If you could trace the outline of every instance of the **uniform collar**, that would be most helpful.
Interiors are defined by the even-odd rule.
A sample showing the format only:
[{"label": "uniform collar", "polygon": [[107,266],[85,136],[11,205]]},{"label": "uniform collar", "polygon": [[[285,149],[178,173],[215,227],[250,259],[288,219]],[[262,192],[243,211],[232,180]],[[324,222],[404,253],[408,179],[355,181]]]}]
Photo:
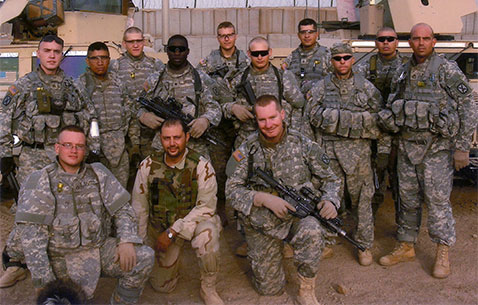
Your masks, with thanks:
[{"label": "uniform collar", "polygon": [[135,61],[141,61],[145,56],[144,52],[142,52],[140,56],[136,57],[135,57],[131,55],[127,52],[126,51],[125,56],[126,56],[132,60]]},{"label": "uniform collar", "polygon": [[277,143],[273,143],[266,139],[260,131],[259,132],[259,141],[261,145],[262,146],[266,148],[274,148],[282,142],[284,138],[287,134],[287,126],[285,122],[283,122],[283,131],[278,142]]}]

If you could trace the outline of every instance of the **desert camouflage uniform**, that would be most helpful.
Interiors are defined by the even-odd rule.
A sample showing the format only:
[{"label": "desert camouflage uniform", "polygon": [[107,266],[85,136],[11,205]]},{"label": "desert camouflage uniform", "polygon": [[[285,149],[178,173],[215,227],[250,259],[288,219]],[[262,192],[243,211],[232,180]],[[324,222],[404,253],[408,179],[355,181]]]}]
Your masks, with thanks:
[{"label": "desert camouflage uniform", "polygon": [[421,221],[421,212],[423,202],[428,206],[428,232],[433,242],[452,246],[456,240],[455,225],[450,200],[453,176],[453,154],[454,150],[469,151],[473,131],[477,122],[477,110],[472,100],[472,91],[465,77],[456,64],[433,52],[422,64],[417,64],[414,58],[399,68],[395,74],[392,83],[392,90],[387,103],[387,108],[380,113],[381,123],[388,129],[399,132],[398,174],[401,202],[398,223],[398,241],[416,243]]},{"label": "desert camouflage uniform", "polygon": [[[211,81],[205,84],[210,87],[214,98],[218,101],[220,105],[227,102],[232,102],[234,97],[234,90],[229,86],[232,79],[249,65],[249,59],[244,52],[236,48],[235,54],[228,58],[223,57],[220,49],[214,50],[205,58],[200,61],[196,68],[211,76],[205,80]],[[218,187],[218,191],[217,195],[219,204],[221,208],[225,200],[225,183],[227,178],[225,172],[226,163],[230,156],[233,147],[235,136],[235,132],[231,120],[223,118],[217,129],[217,134],[221,140],[226,144],[226,146],[218,145],[210,152],[211,161],[216,171],[216,175]]]},{"label": "desert camouflage uniform", "polygon": [[312,49],[305,51],[301,45],[290,53],[281,66],[285,70],[289,70],[294,73],[300,85],[301,90],[304,95],[313,87],[313,85],[323,78],[332,71],[331,62],[331,54],[329,49],[316,43]]},{"label": "desert camouflage uniform", "polygon": [[[260,294],[273,295],[282,290],[285,284],[285,279],[282,263],[282,252],[284,239],[294,248],[294,262],[298,271],[302,276],[310,278],[316,275],[320,256],[324,243],[325,230],[316,219],[311,216],[300,219],[289,214],[283,219],[276,217],[272,211],[267,208],[254,206],[253,201],[257,191],[273,192],[268,185],[256,176],[250,175],[254,168],[258,167],[271,173],[274,179],[281,181],[284,185],[292,187],[297,190],[304,186],[314,189],[321,199],[331,201],[338,209],[340,202],[338,195],[340,181],[329,166],[329,158],[317,143],[293,130],[285,130],[280,142],[275,145],[269,143],[257,132],[252,133],[233,154],[228,164],[228,178],[226,186],[226,195],[234,209],[238,211],[243,222],[248,248],[248,255],[253,272],[253,284]],[[314,187],[320,184],[320,188]]]},{"label": "desert camouflage uniform", "polygon": [[[353,67],[356,74],[362,74],[368,80],[381,92],[383,104],[384,108],[390,92],[391,83],[393,75],[400,65],[406,62],[409,58],[403,56],[396,50],[396,55],[391,59],[386,59],[379,54],[374,54],[365,61]],[[381,169],[377,165],[377,160],[376,141],[372,141],[372,165],[376,172],[379,188],[375,190],[375,193],[372,200],[372,207],[375,213],[379,206],[383,203],[387,186],[386,179],[386,173],[388,173],[394,201],[398,204],[398,186],[397,165],[398,137],[393,137],[391,141],[391,149],[388,161],[387,167]],[[392,135],[383,133],[383,136],[390,136]]]},{"label": "desert camouflage uniform", "polygon": [[95,77],[91,70],[87,68],[87,72],[80,76],[77,83],[83,96],[91,101],[95,108],[97,115],[99,127],[101,148],[100,160],[116,177],[123,187],[126,187],[129,175],[129,159],[126,147],[126,142],[127,136],[133,145],[139,145],[139,125],[131,121],[133,102],[128,96],[124,86],[119,81],[113,73],[107,73],[105,80],[101,80]]},{"label": "desert camouflage uniform", "polygon": [[[17,173],[16,178],[21,186],[27,176],[34,171],[42,168],[56,160],[56,154],[54,148],[60,129],[67,125],[76,124],[88,130],[88,123],[95,115],[93,105],[82,98],[79,91],[72,78],[64,74],[60,68],[55,75],[46,75],[39,66],[36,70],[20,78],[9,89],[0,107],[0,119],[2,123],[0,127],[0,157],[8,157],[16,154]],[[23,258],[23,253],[20,242],[21,233],[15,225],[7,238],[6,251],[13,261],[20,262]],[[20,152],[15,151],[19,148],[13,148],[13,135],[17,135],[23,142]],[[47,113],[48,100],[50,100],[50,113]],[[11,212],[15,212],[16,205],[14,205]],[[41,112],[38,106],[42,103]],[[53,103],[58,106],[52,107]]]},{"label": "desert camouflage uniform", "polygon": [[[161,60],[150,57],[144,54],[138,57],[133,57],[127,52],[116,60],[113,60],[110,65],[109,70],[117,75],[122,85],[127,91],[129,98],[135,103],[142,93],[144,84],[147,78],[153,73],[164,69],[164,65]],[[140,133],[140,160],[144,159],[153,152],[151,145],[155,133],[150,129],[142,125],[137,121],[137,117],[133,113],[132,124],[139,124],[141,128]],[[133,173],[136,174],[136,167]]]},{"label": "desert camouflage uniform", "polygon": [[[218,126],[222,116],[220,104],[214,99],[208,86],[206,85],[208,76],[201,71],[197,71],[201,84],[201,91],[195,92],[195,86],[194,67],[190,64],[180,73],[175,73],[167,67],[164,70],[154,73],[148,77],[144,85],[145,97],[149,99],[155,97],[159,97],[165,101],[169,98],[175,98],[177,102],[183,105],[182,111],[186,114],[188,114],[195,118],[206,118],[209,122],[210,126]],[[191,137],[188,143],[188,147],[193,149],[209,159],[208,143],[202,138],[196,139]],[[152,147],[157,150],[162,150],[158,132],[158,134],[153,141]],[[138,118],[144,113],[148,111],[144,108],[138,109]]]},{"label": "desert camouflage uniform", "polygon": [[[293,73],[289,71],[283,71],[276,68],[269,64],[268,69],[264,72],[258,72],[250,65],[244,72],[237,75],[231,82],[231,87],[236,88],[241,82],[244,73],[248,73],[246,80],[249,81],[257,99],[263,95],[273,95],[280,101],[282,97],[282,105],[286,112],[288,120],[287,124],[291,129],[302,130],[302,125],[303,107],[305,103],[304,97],[300,89]],[[258,129],[255,119],[244,122],[239,121],[233,114],[231,110],[234,104],[238,104],[249,107],[252,113],[252,105],[249,104],[245,96],[236,89],[233,101],[222,104],[223,113],[226,119],[233,119],[237,134],[234,147],[239,147],[244,140],[253,132]],[[277,79],[276,70],[279,75],[279,80]]]},{"label": "desert camouflage uniform", "polygon": [[[330,166],[341,180],[340,194],[343,199],[345,185],[350,196],[352,207],[357,210],[357,229],[355,233],[355,239],[366,248],[371,248],[374,236],[371,200],[374,192],[373,175],[370,158],[371,154],[371,139],[376,139],[381,135],[376,123],[376,114],[381,108],[381,101],[380,92],[369,82],[360,75],[354,76],[344,80],[339,80],[333,73],[316,85],[307,95],[311,126],[315,129],[316,137],[322,141],[322,146],[331,159]],[[380,144],[378,150],[382,150]]]},{"label": "desert camouflage uniform", "polygon": [[160,233],[170,227],[179,234],[166,252],[156,252],[156,259],[150,281],[154,289],[161,292],[171,292],[176,286],[178,280],[179,258],[184,241],[191,241],[192,248],[195,249],[199,262],[201,274],[209,274],[218,272],[219,244],[219,236],[221,229],[220,219],[216,214],[216,197],[217,187],[214,169],[208,161],[194,151],[186,149],[186,153],[181,161],[172,168],[164,164],[164,153],[155,153],[144,160],[140,165],[132,194],[133,198],[132,204],[138,218],[139,234],[147,244],[153,247]]},{"label": "desert camouflage uniform", "polygon": [[[34,287],[42,287],[57,278],[69,278],[82,287],[88,298],[92,298],[100,275],[120,278],[111,298],[111,304],[129,304],[137,302],[153,265],[154,253],[152,249],[143,245],[137,234],[137,226],[133,209],[129,203],[130,196],[109,171],[101,163],[83,164],[77,174],[66,173],[58,163],[54,163],[41,170],[33,173],[24,184],[20,193],[18,209],[15,220],[17,225],[22,231],[21,243],[24,249],[26,261],[31,274]],[[123,272],[115,258],[116,248],[119,243],[134,243],[136,254],[136,264],[130,272]],[[112,221],[117,229],[116,238],[109,237]]]}]

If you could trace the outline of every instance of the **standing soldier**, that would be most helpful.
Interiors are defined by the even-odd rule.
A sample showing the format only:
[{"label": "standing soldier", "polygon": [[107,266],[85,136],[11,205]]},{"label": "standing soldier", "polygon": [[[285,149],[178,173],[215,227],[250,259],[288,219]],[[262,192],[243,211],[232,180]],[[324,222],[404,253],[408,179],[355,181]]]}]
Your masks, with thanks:
[{"label": "standing soldier", "polygon": [[[151,99],[157,96],[165,102],[169,98],[173,98],[182,105],[182,111],[186,114],[188,114],[195,118],[189,125],[192,138],[189,142],[188,147],[192,148],[209,159],[208,145],[205,140],[200,138],[209,127],[218,125],[222,116],[221,109],[217,101],[214,100],[205,80],[208,76],[202,72],[197,70],[191,65],[187,59],[189,52],[188,41],[183,35],[174,35],[168,39],[167,49],[168,61],[166,68],[151,75],[146,81],[144,85],[145,97]],[[141,107],[138,112],[138,117],[141,123],[148,127],[154,132],[161,124],[165,118],[161,118]],[[153,142],[153,147],[159,150],[161,144],[157,136]]]},{"label": "standing soldier", "polygon": [[298,37],[301,43],[298,48],[292,51],[284,61],[281,66],[283,70],[289,70],[294,73],[300,85],[302,91],[304,95],[312,88],[313,84],[324,78],[327,74],[331,72],[330,59],[331,59],[330,50],[326,47],[319,45],[318,40],[320,35],[318,29],[317,24],[313,19],[305,18],[298,23]]},{"label": "standing soldier", "polygon": [[[266,94],[275,96],[283,104],[284,108],[288,114],[288,126],[297,130],[301,130],[302,124],[301,120],[305,99],[292,72],[279,70],[269,62],[272,54],[268,41],[262,37],[255,37],[249,43],[248,55],[251,60],[251,65],[247,67],[244,71],[236,76],[230,85],[236,89],[235,100],[222,105],[224,116],[228,119],[234,119],[237,135],[234,146],[237,148],[257,127],[252,110],[255,98]],[[251,89],[247,91],[247,86]]]},{"label": "standing soldier", "polygon": [[352,206],[357,216],[357,229],[354,238],[367,250],[358,252],[359,263],[364,266],[372,264],[372,254],[370,250],[373,244],[374,234],[371,200],[374,192],[373,176],[370,159],[371,153],[371,140],[380,136],[375,117],[377,112],[381,109],[381,101],[380,92],[368,81],[362,75],[353,75],[352,68],[354,60],[351,47],[344,43],[335,43],[331,50],[334,72],[318,83],[308,94],[308,107],[310,107],[310,122],[316,132],[317,138],[321,138],[323,146],[330,158],[330,165],[342,182],[340,192],[343,199],[346,186],[351,200]]},{"label": "standing soldier", "polygon": [[[353,72],[361,74],[375,86],[381,92],[384,108],[390,92],[392,77],[399,66],[406,62],[408,58],[401,55],[397,49],[398,43],[398,38],[396,33],[392,28],[384,27],[379,30],[376,35],[375,43],[378,53],[373,55],[366,60],[355,67]],[[396,208],[398,204],[398,180],[396,166],[396,161],[398,146],[398,140],[394,137],[392,144],[390,155],[383,152],[377,151],[377,141],[372,141],[372,160],[377,179],[379,186],[375,191],[372,201],[372,208],[375,215],[379,207],[383,202],[386,189],[386,171],[388,174],[392,188],[392,196],[395,202]],[[389,135],[383,134],[384,138]]]},{"label": "standing soldier", "polygon": [[164,150],[153,154],[144,160],[139,167],[133,191],[132,204],[138,218],[139,232],[141,238],[148,244],[155,247],[157,258],[154,265],[150,280],[152,286],[156,291],[169,293],[175,289],[179,276],[179,257],[185,241],[191,241],[192,246],[196,251],[199,262],[201,277],[201,285],[200,294],[206,305],[217,305],[224,304],[216,291],[216,280],[219,267],[219,236],[221,229],[220,219],[216,214],[216,197],[217,187],[214,170],[209,161],[195,151],[185,148],[190,137],[187,126],[178,119],[166,119],[160,128],[160,139]]},{"label": "standing soldier", "polygon": [[[219,49],[214,50],[205,58],[201,60],[196,68],[204,72],[209,75],[211,82],[206,84],[211,88],[214,97],[221,105],[227,102],[233,101],[234,91],[230,88],[230,83],[234,76],[245,69],[250,64],[247,56],[243,51],[238,49],[235,44],[237,36],[234,25],[230,22],[226,21],[219,24],[217,28],[217,37],[219,44]],[[216,171],[216,175],[218,186],[218,211],[223,219],[223,224],[226,219],[223,213],[225,198],[224,191],[226,178],[225,171],[225,166],[231,153],[234,140],[234,131],[231,120],[223,119],[217,128],[219,137],[227,145],[216,147],[211,153],[211,160]]]},{"label": "standing soldier", "polygon": [[[228,164],[228,177],[226,191],[227,197],[243,222],[246,239],[249,248],[248,255],[253,273],[253,285],[260,295],[278,295],[284,289],[285,277],[282,265],[282,247],[286,239],[294,249],[294,263],[297,268],[299,291],[296,303],[306,305],[319,304],[315,295],[315,285],[319,260],[324,244],[325,230],[316,218],[310,216],[300,219],[289,214],[296,209],[280,197],[276,196],[267,184],[254,174],[254,169],[258,167],[287,186],[297,189],[306,186],[321,193],[320,201],[317,205],[318,212],[325,219],[335,218],[340,201],[338,197],[339,182],[337,177],[329,166],[329,158],[319,145],[308,138],[289,128],[284,124],[285,113],[276,97],[269,95],[258,97],[254,107],[259,130],[251,134],[233,154]],[[315,188],[314,181],[320,183],[320,189]]]},{"label": "standing soldier", "polygon": [[409,62],[401,66],[394,75],[390,96],[387,103],[387,108],[380,113],[380,118],[384,127],[399,133],[398,168],[399,187],[401,203],[399,208],[397,238],[398,242],[394,250],[389,254],[380,258],[379,263],[385,266],[395,265],[401,262],[414,260],[415,256],[414,244],[416,243],[421,222],[423,202],[428,206],[428,230],[431,241],[437,244],[435,261],[432,274],[435,278],[447,278],[451,271],[448,257],[449,249],[456,241],[455,225],[450,200],[453,178],[453,162],[456,171],[468,165],[470,144],[477,121],[477,110],[472,101],[472,91],[464,75],[455,63],[433,52],[436,41],[432,28],[428,24],[418,23],[411,28],[409,43],[414,53]]},{"label": "standing soldier", "polygon": [[[148,76],[154,72],[162,70],[165,67],[161,60],[149,57],[143,51],[145,43],[143,32],[138,27],[130,27],[124,32],[122,45],[126,52],[119,58],[111,62],[110,71],[115,73],[118,77],[123,87],[127,90],[129,98],[135,102],[138,98],[143,90],[143,86]],[[130,176],[130,180],[128,184],[132,186],[134,182],[134,175],[136,175],[136,168],[140,161],[152,153],[151,144],[154,134],[150,129],[140,125],[140,146],[136,146],[131,143],[127,143],[127,147],[129,151],[129,156],[131,161]],[[138,124],[135,112],[132,118],[132,124]]]},{"label": "standing soldier", "polygon": [[[59,130],[64,126],[72,124],[78,124],[87,131],[89,122],[95,114],[91,104],[82,99],[79,91],[72,78],[66,75],[59,66],[63,57],[62,53],[64,41],[55,35],[47,35],[40,41],[37,52],[39,67],[34,71],[20,78],[9,89],[0,106],[0,141],[1,175],[6,176],[13,168],[13,140],[15,134],[21,140],[22,146],[18,156],[16,177],[20,185],[32,171],[40,169],[55,161],[55,154],[54,145],[57,141]],[[0,288],[12,286],[19,280],[24,279],[26,275],[26,270],[22,268],[20,262],[23,257],[22,248],[19,241],[20,233],[15,226],[9,236],[4,254],[4,262],[10,255],[10,261],[5,264],[7,268],[0,280]]]},{"label": "standing soldier", "polygon": [[131,113],[133,106],[133,101],[129,98],[125,88],[120,82],[116,75],[108,71],[110,56],[108,48],[103,42],[94,42],[88,48],[86,62],[88,66],[86,73],[80,76],[78,80],[78,86],[85,98],[91,101],[96,111],[99,126],[100,142],[100,160],[116,177],[122,186],[126,188],[129,175],[129,161],[128,154],[126,150],[126,139],[135,146],[139,146],[139,126],[131,121]]}]

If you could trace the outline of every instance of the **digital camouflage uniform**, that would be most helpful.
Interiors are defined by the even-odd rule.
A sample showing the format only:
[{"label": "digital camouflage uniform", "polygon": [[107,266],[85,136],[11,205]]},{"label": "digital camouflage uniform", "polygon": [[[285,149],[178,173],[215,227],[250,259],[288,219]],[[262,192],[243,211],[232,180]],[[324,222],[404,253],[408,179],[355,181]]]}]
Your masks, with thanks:
[{"label": "digital camouflage uniform", "polygon": [[[381,92],[383,104],[381,108],[384,108],[390,92],[391,83],[393,75],[400,65],[408,61],[408,57],[403,56],[396,50],[396,55],[390,59],[386,59],[379,54],[374,54],[366,60],[354,66],[354,73],[362,75],[374,85]],[[372,141],[372,165],[376,173],[379,188],[375,190],[375,193],[372,200],[372,206],[374,214],[380,205],[383,203],[387,186],[386,181],[386,172],[388,175],[392,191],[392,196],[397,205],[398,203],[398,189],[397,162],[398,140],[396,137],[392,137],[391,144],[390,154],[388,158],[388,163],[385,168],[380,168],[377,163],[377,145],[376,141]],[[392,135],[383,133],[382,136],[390,137]]]},{"label": "digital camouflage uniform", "polygon": [[214,274],[218,272],[219,244],[219,236],[221,229],[220,219],[216,214],[216,197],[217,187],[214,170],[209,161],[192,150],[186,150],[183,159],[172,168],[164,163],[164,153],[155,153],[144,160],[139,167],[132,195],[132,204],[138,218],[139,234],[148,245],[154,246],[159,234],[170,227],[179,234],[166,252],[156,252],[156,259],[150,281],[154,289],[161,292],[171,292],[176,286],[178,280],[179,262],[179,256],[185,241],[191,241],[192,248],[196,251],[199,262],[201,274]]},{"label": "digital camouflage uniform", "polygon": [[[244,70],[249,64],[249,59],[244,52],[236,48],[236,50],[232,56],[228,58],[224,57],[219,49],[214,50],[205,58],[200,61],[196,68],[209,75],[207,86],[210,87],[214,98],[218,101],[220,105],[227,102],[232,102],[234,97],[234,90],[230,87],[230,83],[234,76]],[[223,118],[217,129],[217,134],[227,146],[217,145],[210,153],[211,161],[216,171],[216,175],[218,186],[218,191],[217,195],[219,204],[225,203],[225,183],[227,178],[225,172],[225,168],[233,147],[235,136],[234,128],[232,124],[232,120],[228,120]]]},{"label": "digital camouflage uniform", "polygon": [[387,108],[380,113],[380,120],[384,127],[399,133],[398,172],[401,204],[399,214],[397,239],[402,242],[416,243],[421,221],[421,212],[423,202],[428,206],[428,232],[433,242],[450,246],[456,242],[455,225],[450,200],[453,176],[453,154],[454,150],[469,151],[473,131],[477,122],[477,110],[472,99],[472,91],[465,77],[454,61],[447,60],[444,56],[433,53],[422,64],[417,64],[413,56],[409,62],[399,67],[392,81],[391,94],[387,102]]},{"label": "digital camouflage uniform", "polygon": [[246,80],[250,82],[256,98],[258,98],[263,95],[273,95],[280,101],[287,114],[287,124],[291,129],[302,130],[303,126],[302,123],[303,107],[305,103],[305,99],[300,89],[293,73],[289,71],[283,71],[274,67],[271,63],[265,72],[258,72],[250,65],[244,72],[237,75],[231,82],[231,87],[235,89],[234,101],[223,103],[222,107],[225,119],[233,119],[237,134],[234,146],[236,148],[253,132],[257,129],[257,124],[254,118],[246,122],[239,121],[232,113],[232,105],[238,104],[249,107],[251,112],[253,105],[249,104],[244,94],[238,91],[236,87],[242,82],[244,73],[247,73]]},{"label": "digital camouflage uniform", "polygon": [[352,75],[349,79],[339,80],[335,74],[331,74],[321,81],[308,93],[307,112],[310,116],[310,123],[315,130],[316,138],[322,142],[322,146],[330,157],[330,166],[341,180],[340,195],[343,199],[345,186],[350,197],[352,206],[357,212],[357,228],[354,239],[366,248],[371,248],[374,236],[371,200],[374,192],[373,175],[370,158],[371,154],[371,140],[379,138],[380,132],[376,123],[376,114],[381,108],[381,101],[380,92],[369,82],[360,75]]},{"label": "digital camouflage uniform", "polygon": [[[150,57],[144,54],[138,57],[134,57],[126,52],[119,58],[111,62],[109,66],[109,70],[117,75],[122,85],[127,91],[130,99],[135,102],[139,98],[143,91],[143,86],[147,78],[153,73],[164,69],[164,65],[161,60]],[[140,160],[142,160],[152,153],[151,143],[155,133],[147,127],[140,124]],[[137,123],[137,117],[133,113],[132,122]],[[136,174],[136,167],[134,171],[132,174]]]},{"label": "digital camouflage uniform", "polygon": [[[206,84],[208,76],[202,72],[196,70],[192,65],[188,64],[184,71],[176,73],[170,70],[167,66],[164,70],[154,73],[148,77],[144,85],[145,97],[150,100],[155,97],[159,97],[165,101],[169,98],[174,98],[183,106],[182,111],[186,114],[188,114],[195,118],[203,117],[207,119],[211,127],[218,126],[222,116],[221,107],[213,97],[209,88]],[[201,138],[191,138],[188,143],[188,147],[195,150],[205,157],[209,158],[209,153],[207,141]],[[152,147],[157,150],[162,150],[158,132],[153,142]],[[144,113],[149,111],[141,107],[138,111],[138,118]],[[195,83],[195,72],[197,72],[198,79]],[[199,89],[196,92],[195,88]]]},{"label": "digital camouflage uniform", "polygon": [[[129,304],[137,302],[153,265],[154,253],[152,249],[143,245],[138,237],[134,211],[129,203],[130,196],[111,173],[101,163],[83,164],[77,174],[66,173],[58,163],[53,163],[43,169],[32,173],[26,181],[20,193],[18,209],[15,220],[22,233],[21,241],[24,249],[26,261],[31,274],[34,287],[39,288],[58,278],[69,278],[82,287],[88,298],[92,298],[100,275],[120,278],[111,298],[111,304]],[[130,272],[121,271],[119,262],[115,261],[116,248],[118,243],[134,243],[136,254],[136,264]],[[109,237],[113,221],[116,228],[116,238]]]},{"label": "digital camouflage uniform", "polygon": [[[257,132],[252,133],[233,154],[228,164],[228,179],[226,185],[226,197],[242,219],[248,247],[248,257],[251,263],[253,274],[253,285],[260,294],[267,295],[277,294],[285,286],[285,277],[282,265],[282,252],[284,239],[294,248],[294,262],[299,274],[310,279],[316,275],[321,252],[324,246],[324,236],[327,232],[314,217],[310,216],[300,219],[289,214],[283,219],[277,218],[272,211],[265,207],[257,207],[253,204],[256,191],[263,191],[272,193],[269,186],[258,177],[253,175],[249,177],[254,168],[258,167],[272,174],[273,178],[297,190],[304,186],[314,189],[321,199],[331,201],[338,210],[340,203],[338,195],[340,181],[329,166],[329,158],[319,145],[308,138],[293,130],[285,130],[280,142],[275,145],[269,143]],[[320,188],[315,187],[320,184]]]},{"label": "digital camouflage uniform", "polygon": [[281,66],[285,70],[289,70],[293,72],[299,82],[301,90],[304,95],[313,87],[313,85],[323,78],[332,71],[331,62],[331,54],[329,49],[316,43],[312,49],[305,51],[301,45],[290,53]]},{"label": "digital camouflage uniform", "polygon": [[[73,124],[80,125],[86,132],[90,120],[95,116],[93,105],[82,98],[79,91],[72,78],[59,69],[55,75],[46,75],[39,66],[36,70],[18,79],[9,89],[0,107],[0,119],[2,123],[0,127],[0,157],[7,157],[15,155],[17,168],[16,178],[21,186],[27,176],[34,171],[42,168],[56,160],[54,145],[57,141],[58,135],[62,127]],[[15,225],[7,238],[6,251],[13,261],[21,261],[23,257],[20,241],[20,233]],[[17,135],[22,142],[21,148],[13,148],[13,135]],[[16,206],[14,205],[11,212],[14,212]]]},{"label": "digital camouflage uniform", "polygon": [[85,98],[90,100],[94,106],[96,111],[99,127],[101,148],[100,149],[100,160],[115,176],[125,189],[129,175],[129,159],[126,147],[126,138],[134,145],[139,145],[139,125],[137,120],[132,121],[131,119],[134,103],[127,95],[126,89],[112,73],[106,73],[106,80],[101,80],[94,76],[94,75],[88,67],[87,72],[80,76],[77,82],[81,92]]}]

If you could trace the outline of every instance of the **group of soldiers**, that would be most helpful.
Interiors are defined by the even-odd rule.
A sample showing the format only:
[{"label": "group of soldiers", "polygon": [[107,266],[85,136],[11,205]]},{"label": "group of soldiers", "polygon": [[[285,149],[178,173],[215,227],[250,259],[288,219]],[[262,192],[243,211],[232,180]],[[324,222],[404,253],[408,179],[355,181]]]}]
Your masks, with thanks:
[{"label": "group of soldiers", "polygon": [[[180,35],[171,36],[166,45],[167,64],[143,54],[144,38],[140,28],[132,27],[125,30],[122,45],[127,52],[110,64],[109,48],[102,42],[91,43],[87,52],[87,71],[74,81],[59,68],[62,59],[63,41],[55,35],[47,35],[40,41],[37,53],[39,67],[11,85],[0,107],[0,144],[1,172],[3,179],[16,168],[16,178],[21,186],[18,202],[14,207],[15,223],[3,254],[5,272],[0,279],[0,287],[9,287],[26,277],[26,266],[30,271],[34,287],[39,289],[58,279],[70,279],[82,288],[87,298],[92,298],[100,275],[119,278],[111,299],[112,304],[137,303],[147,279],[156,291],[170,293],[177,286],[180,254],[185,241],[190,241],[198,259],[201,275],[200,295],[206,304],[224,304],[215,288],[219,269],[219,238],[225,219],[218,216],[226,201],[235,209],[246,243],[241,249],[251,262],[254,289],[265,296],[284,293],[285,279],[282,257],[293,257],[297,270],[298,292],[296,300],[299,304],[319,304],[314,292],[319,261],[332,255],[333,237],[315,216],[295,217],[296,207],[256,173],[260,170],[297,192],[306,186],[317,199],[314,203],[321,219],[334,219],[348,207],[355,219],[354,239],[362,248],[357,253],[359,265],[366,266],[373,264],[374,212],[383,201],[388,176],[396,205],[397,245],[388,255],[379,258],[380,265],[388,266],[415,259],[414,247],[419,231],[423,203],[429,207],[428,232],[437,249],[432,276],[445,279],[451,271],[447,252],[456,240],[450,200],[453,170],[467,166],[471,138],[477,120],[470,86],[457,65],[433,51],[436,40],[431,26],[420,22],[411,29],[409,42],[414,54],[408,59],[397,52],[398,36],[392,28],[381,28],[375,41],[378,52],[354,68],[353,48],[342,42],[329,49],[318,44],[319,34],[315,20],[305,18],[298,24],[298,37],[301,43],[278,68],[270,63],[272,53],[268,40],[262,37],[253,38],[248,44],[247,54],[236,47],[237,34],[233,23],[223,22],[216,27],[219,47],[193,67],[187,59],[190,51],[187,39]],[[164,117],[141,104],[138,98],[161,104],[173,98],[190,121]],[[213,134],[222,145],[214,146],[205,139],[205,134]]]}]

